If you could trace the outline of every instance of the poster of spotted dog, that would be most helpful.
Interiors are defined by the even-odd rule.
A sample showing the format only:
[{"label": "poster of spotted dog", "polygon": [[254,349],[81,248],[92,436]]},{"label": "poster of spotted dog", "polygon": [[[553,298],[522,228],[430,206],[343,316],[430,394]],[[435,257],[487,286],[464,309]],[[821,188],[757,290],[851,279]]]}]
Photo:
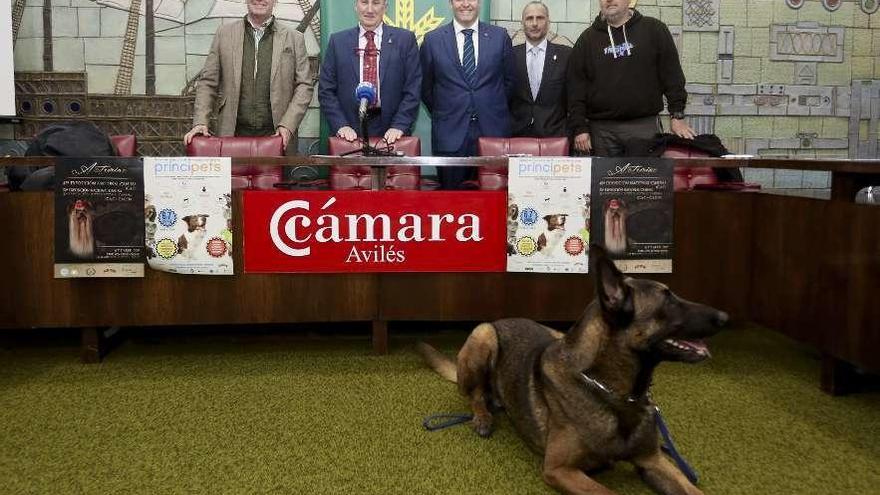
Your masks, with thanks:
[{"label": "poster of spotted dog", "polygon": [[588,247],[590,239],[590,196],[591,158],[545,157],[514,157],[509,160],[508,185],[508,202],[506,216],[507,272],[563,273],[586,273],[588,269]]},{"label": "poster of spotted dog", "polygon": [[144,159],[145,211],[145,234],[146,257],[151,268],[171,273],[209,275],[233,275],[233,236],[231,182],[231,160],[227,157],[150,157]]},{"label": "poster of spotted dog", "polygon": [[143,251],[144,240],[142,203],[144,195],[141,159],[117,158],[105,158],[91,159],[58,157],[55,166],[55,255],[54,278],[89,278],[144,277]]},{"label": "poster of spotted dog", "polygon": [[591,230],[595,242],[604,246],[621,271],[629,273],[672,273],[674,202],[673,173],[674,165],[672,161],[656,158],[596,158],[593,163],[593,226]]}]

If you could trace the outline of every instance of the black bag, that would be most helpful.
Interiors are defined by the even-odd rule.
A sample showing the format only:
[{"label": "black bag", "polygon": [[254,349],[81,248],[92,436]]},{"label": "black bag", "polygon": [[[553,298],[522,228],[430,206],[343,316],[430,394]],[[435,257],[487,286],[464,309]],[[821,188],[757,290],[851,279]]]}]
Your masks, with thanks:
[{"label": "black bag", "polygon": [[[713,134],[701,134],[692,139],[681,138],[671,133],[658,134],[652,142],[643,142],[642,145],[648,147],[641,151],[642,155],[660,157],[665,151],[667,147],[673,145],[686,147],[703,152],[712,157],[720,157],[729,153],[721,141],[719,137]],[[720,182],[743,182],[743,177],[739,168],[727,168],[715,167],[713,169],[717,177]]]},{"label": "black bag", "polygon": [[66,156],[83,157],[116,156],[116,152],[108,135],[92,123],[85,121],[71,121],[48,126],[35,137],[26,151],[24,156]]},{"label": "black bag", "polygon": [[[106,133],[90,122],[84,121],[71,121],[50,125],[42,130],[31,142],[25,152],[25,156],[66,156],[81,157],[116,156],[117,154],[109,137]],[[11,190],[35,191],[40,190],[52,190],[54,181],[54,166],[44,167],[12,166],[9,173],[9,185]]]}]

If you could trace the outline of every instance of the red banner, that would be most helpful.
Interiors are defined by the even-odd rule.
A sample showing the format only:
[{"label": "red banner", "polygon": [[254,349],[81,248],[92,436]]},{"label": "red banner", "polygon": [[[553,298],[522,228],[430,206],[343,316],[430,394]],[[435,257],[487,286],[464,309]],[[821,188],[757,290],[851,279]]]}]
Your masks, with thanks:
[{"label": "red banner", "polygon": [[295,272],[500,272],[506,270],[505,225],[506,193],[497,191],[436,192],[420,191],[244,191],[244,270],[250,273]]}]

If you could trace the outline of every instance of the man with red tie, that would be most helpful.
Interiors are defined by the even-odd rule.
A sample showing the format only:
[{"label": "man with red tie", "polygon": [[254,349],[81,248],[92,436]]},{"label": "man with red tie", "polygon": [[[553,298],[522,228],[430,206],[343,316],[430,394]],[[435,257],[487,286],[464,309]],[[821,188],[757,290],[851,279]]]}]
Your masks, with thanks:
[{"label": "man with red tie", "polygon": [[421,71],[415,35],[410,31],[385,25],[383,19],[387,6],[387,0],[355,0],[355,9],[359,22],[357,27],[332,34],[321,65],[319,84],[319,99],[321,110],[329,124],[331,134],[352,142],[359,138],[359,102],[355,96],[355,90],[360,82],[370,82],[376,90],[377,98],[369,111],[368,130],[370,137],[381,136],[391,145],[403,135],[410,134],[417,118],[420,101]]}]

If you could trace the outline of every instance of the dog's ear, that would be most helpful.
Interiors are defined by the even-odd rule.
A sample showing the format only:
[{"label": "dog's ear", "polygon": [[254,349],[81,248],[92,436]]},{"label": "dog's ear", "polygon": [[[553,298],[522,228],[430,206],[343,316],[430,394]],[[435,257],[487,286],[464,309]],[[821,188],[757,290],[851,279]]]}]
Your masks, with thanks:
[{"label": "dog's ear", "polygon": [[634,311],[631,289],[624,281],[625,277],[617,268],[613,262],[608,256],[604,248],[596,244],[591,244],[589,255],[590,270],[593,274],[595,282],[596,296],[599,301],[602,312],[607,321],[618,326],[622,326],[628,323],[632,318]]}]

